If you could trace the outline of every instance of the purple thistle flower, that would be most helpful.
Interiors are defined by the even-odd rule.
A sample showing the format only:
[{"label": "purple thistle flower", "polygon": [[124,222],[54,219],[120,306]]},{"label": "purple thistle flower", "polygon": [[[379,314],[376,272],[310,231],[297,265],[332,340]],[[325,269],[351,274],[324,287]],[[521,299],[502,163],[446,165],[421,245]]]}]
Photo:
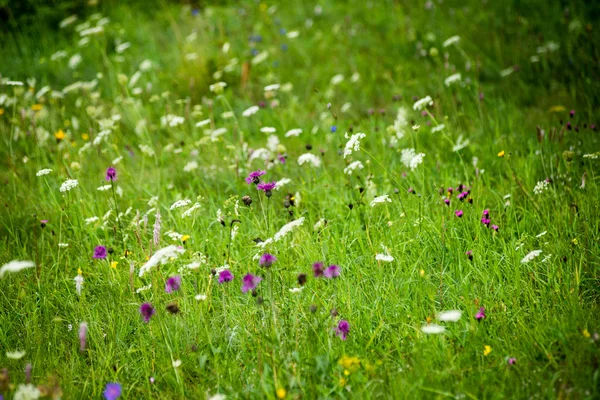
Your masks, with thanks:
[{"label": "purple thistle flower", "polygon": [[495,225],[492,225],[491,228],[492,229],[497,232],[499,230],[499,226]]},{"label": "purple thistle flower", "polygon": [[448,207],[450,204],[450,199],[446,198],[445,197],[444,202]]},{"label": "purple thistle flower", "polygon": [[482,217],[489,218],[489,209],[484,209],[482,213]]},{"label": "purple thistle flower", "polygon": [[576,113],[575,110],[571,110],[569,114],[571,118],[574,117],[575,113]]},{"label": "purple thistle flower", "polygon": [[87,328],[87,323],[83,321],[80,325],[79,330],[80,349],[80,353],[85,351],[86,344]]},{"label": "purple thistle flower", "polygon": [[219,273],[219,277],[218,280],[219,284],[232,281],[234,279],[234,275],[228,270],[224,270]]},{"label": "purple thistle flower", "polygon": [[265,182],[261,182],[263,183],[259,183],[257,186],[258,189],[263,191],[266,193],[271,191],[274,189],[275,189],[277,182],[269,182],[271,183]]},{"label": "purple thistle flower", "polygon": [[472,250],[470,250],[465,253],[468,257],[471,262],[473,259],[473,254]]},{"label": "purple thistle flower", "polygon": [[448,189],[447,187],[447,191],[450,195],[451,194],[454,192],[454,188],[450,187]]},{"label": "purple thistle flower", "polygon": [[121,395],[122,388],[120,383],[109,383],[105,385],[105,389],[103,393],[104,398],[107,400],[114,400],[118,399]]},{"label": "purple thistle flower", "polygon": [[243,277],[242,282],[242,286],[241,291],[244,293],[254,290],[257,286],[263,279],[262,277],[253,275],[249,273]]},{"label": "purple thistle flower", "polygon": [[477,313],[475,317],[478,321],[480,321],[486,317],[485,310],[484,306],[483,308],[482,306]]},{"label": "purple thistle flower", "polygon": [[96,259],[105,259],[107,255],[107,250],[105,246],[100,245],[95,247],[94,252],[93,258]]},{"label": "purple thistle flower", "polygon": [[324,268],[324,264],[321,262],[317,262],[312,265],[315,279],[323,276]]},{"label": "purple thistle flower", "polygon": [[464,199],[468,196],[468,192],[461,192],[457,197],[460,201],[464,201]]},{"label": "purple thistle flower", "polygon": [[488,228],[490,223],[491,223],[490,219],[486,218],[487,217],[482,217],[481,222],[483,224],[487,226]]},{"label": "purple thistle flower", "polygon": [[106,176],[105,179],[112,182],[117,180],[117,172],[115,168],[111,166],[111,167],[108,168],[106,172]]},{"label": "purple thistle flower", "polygon": [[46,224],[47,226],[48,220],[43,219],[45,220],[40,220],[40,222],[41,228],[45,228]]},{"label": "purple thistle flower", "polygon": [[325,278],[332,279],[340,276],[340,267],[336,265],[330,265],[323,271],[323,275]]},{"label": "purple thistle flower", "polygon": [[260,181],[259,177],[267,173],[266,172],[266,171],[261,170],[257,170],[250,173],[246,179],[247,184],[252,184],[252,183],[256,184],[260,183]]},{"label": "purple thistle flower", "polygon": [[149,303],[143,303],[140,307],[139,311],[143,318],[146,323],[148,323],[151,318],[155,313],[156,311],[153,306]]},{"label": "purple thistle flower", "polygon": [[262,255],[259,262],[260,265],[266,268],[270,268],[272,265],[277,259],[275,256],[268,253],[266,253]]},{"label": "purple thistle flower", "polygon": [[278,159],[281,164],[285,164],[286,162],[286,157],[284,155],[278,154],[277,159],[278,157]]},{"label": "purple thistle flower", "polygon": [[342,340],[346,340],[350,329],[350,326],[347,320],[340,320],[337,327],[335,329],[335,334],[341,338]]},{"label": "purple thistle flower", "polygon": [[509,365],[513,365],[516,364],[517,359],[513,357],[509,358],[508,358],[507,362]]},{"label": "purple thistle flower", "polygon": [[165,292],[167,293],[171,293],[180,289],[181,285],[181,276],[174,276],[168,278],[165,285]]},{"label": "purple thistle flower", "polygon": [[463,215],[463,211],[461,210],[457,210],[456,209],[455,214],[458,218],[461,218]]}]

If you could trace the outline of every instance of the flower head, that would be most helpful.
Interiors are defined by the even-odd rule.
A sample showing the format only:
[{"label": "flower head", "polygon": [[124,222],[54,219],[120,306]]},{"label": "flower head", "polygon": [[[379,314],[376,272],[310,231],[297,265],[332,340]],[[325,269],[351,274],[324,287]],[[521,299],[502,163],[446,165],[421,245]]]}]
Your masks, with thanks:
[{"label": "flower head", "polygon": [[497,232],[499,230],[499,226],[497,225],[492,225],[491,228],[492,229]]},{"label": "flower head", "polygon": [[266,182],[262,182],[257,185],[257,189],[264,191],[267,195],[269,193],[274,189],[275,189],[277,182],[269,182],[271,183]]},{"label": "flower head", "polygon": [[264,267],[267,268],[271,267],[273,264],[277,259],[275,256],[268,253],[266,253],[262,255],[260,259],[259,264]]},{"label": "flower head", "polygon": [[156,311],[154,307],[149,303],[143,303],[140,307],[139,311],[143,318],[146,323],[148,323],[150,319],[155,313]]},{"label": "flower head", "polygon": [[480,321],[486,317],[485,310],[484,306],[483,308],[482,306],[477,313],[475,317],[478,321]]},{"label": "flower head", "polygon": [[346,340],[349,332],[350,328],[349,322],[346,320],[340,320],[337,327],[335,329],[335,334],[341,338],[342,340]]},{"label": "flower head", "polygon": [[245,275],[242,279],[242,287],[241,289],[243,293],[254,290],[260,282],[261,282],[263,278],[258,276],[253,275],[249,273]]},{"label": "flower head", "polygon": [[167,293],[171,293],[180,289],[181,285],[181,276],[176,275],[178,276],[169,277],[166,282],[165,287],[165,292]]},{"label": "flower head", "polygon": [[456,210],[455,213],[456,216],[460,218],[463,216],[463,211],[461,210]]},{"label": "flower head", "polygon": [[340,276],[340,267],[336,265],[330,265],[323,271],[323,275],[325,278],[332,279]]},{"label": "flower head", "polygon": [[508,358],[507,362],[509,365],[513,365],[516,364],[517,359],[513,357],[509,358]]},{"label": "flower head", "polygon": [[100,245],[95,247],[94,252],[93,258],[96,259],[105,259],[107,255],[107,250],[105,246]]},{"label": "flower head", "polygon": [[321,262],[317,262],[312,265],[315,279],[323,276],[324,268],[324,264]]},{"label": "flower head", "polygon": [[111,167],[108,168],[106,172],[106,177],[104,178],[108,181],[116,181],[117,179],[117,172],[115,168],[111,166]]},{"label": "flower head", "polygon": [[103,393],[104,398],[107,400],[114,400],[118,399],[121,395],[122,388],[120,383],[109,383],[105,385],[105,389]]},{"label": "flower head", "polygon": [[256,184],[260,183],[260,181],[259,177],[267,173],[266,172],[266,171],[261,170],[257,170],[250,173],[246,179],[246,181],[248,184],[252,184],[252,183]]},{"label": "flower head", "polygon": [[218,281],[221,285],[223,283],[232,281],[234,279],[234,275],[228,270],[224,270],[219,273],[219,276]]}]

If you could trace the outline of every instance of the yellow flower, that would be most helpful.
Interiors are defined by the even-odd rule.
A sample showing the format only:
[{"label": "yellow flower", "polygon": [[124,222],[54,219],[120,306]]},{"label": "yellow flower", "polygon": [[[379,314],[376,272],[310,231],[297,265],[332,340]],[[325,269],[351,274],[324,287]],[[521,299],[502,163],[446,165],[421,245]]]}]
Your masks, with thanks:
[{"label": "yellow flower", "polygon": [[498,153],[498,157],[504,157],[505,153],[505,151],[503,150]]},{"label": "yellow flower", "polygon": [[112,261],[110,265],[111,265],[111,268],[115,269],[117,268],[118,262],[116,261]]},{"label": "yellow flower", "polygon": [[552,106],[549,110],[550,112],[555,113],[562,112],[566,110],[566,108],[564,106],[560,105],[554,105],[556,106]]},{"label": "yellow flower", "polygon": [[40,104],[35,104],[30,108],[34,111],[39,111],[41,110],[43,106]]},{"label": "yellow flower", "polygon": [[132,254],[132,252],[130,250],[126,249],[124,253],[125,257],[127,257],[127,256]]},{"label": "yellow flower", "polygon": [[425,276],[425,272],[422,268],[419,272],[420,277],[424,277]]},{"label": "yellow flower", "polygon": [[352,357],[344,355],[338,360],[338,364],[344,368],[344,373],[346,373],[346,370],[351,370],[349,371],[354,372],[360,365],[360,360],[358,357],[354,356]]},{"label": "yellow flower", "polygon": [[0,108],[0,115],[3,115],[4,113],[4,109],[2,108]]},{"label": "yellow flower", "polygon": [[184,235],[181,239],[184,244],[186,241],[190,239],[190,236],[188,235]]},{"label": "yellow flower", "polygon": [[489,355],[492,351],[492,350],[491,346],[487,345],[485,345],[484,348],[484,353],[483,351],[484,356],[485,356]]},{"label": "yellow flower", "polygon": [[81,275],[82,273],[82,272],[81,268],[78,268],[78,275]]},{"label": "yellow flower", "polygon": [[574,245],[578,245],[578,240],[575,238],[570,242]]},{"label": "yellow flower", "polygon": [[346,379],[342,377],[341,379],[340,377],[339,384],[341,386],[346,386],[347,382],[347,379]]},{"label": "yellow flower", "polygon": [[85,133],[84,133],[82,134],[81,135],[82,139],[86,141],[89,140],[89,134]]},{"label": "yellow flower", "polygon": [[54,135],[57,140],[63,140],[65,137],[66,136],[63,130],[61,129],[54,134]]},{"label": "yellow flower", "polygon": [[582,333],[584,337],[589,338],[590,338],[590,334],[588,330],[586,329],[584,329]]},{"label": "yellow flower", "polygon": [[276,390],[276,394],[278,399],[284,399],[286,397],[287,393],[286,389],[284,388],[279,388],[277,389]]}]

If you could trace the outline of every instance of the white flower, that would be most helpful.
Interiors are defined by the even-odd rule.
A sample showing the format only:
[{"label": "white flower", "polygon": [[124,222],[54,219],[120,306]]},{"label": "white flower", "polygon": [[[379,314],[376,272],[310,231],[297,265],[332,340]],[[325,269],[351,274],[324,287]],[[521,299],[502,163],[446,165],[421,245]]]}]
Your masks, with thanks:
[{"label": "white flower", "polygon": [[74,179],[71,179],[66,181],[61,185],[60,190],[61,192],[65,192],[69,191],[75,187],[78,186],[78,180]]},{"label": "white flower", "polygon": [[432,98],[429,96],[427,96],[423,98],[418,100],[414,103],[413,108],[415,111],[419,111],[427,107],[428,106],[432,106],[433,104]]},{"label": "white flower", "polygon": [[421,329],[423,333],[428,334],[440,334],[444,332],[445,332],[445,327],[434,324],[431,324],[427,325],[423,325]]},{"label": "white flower", "polygon": [[287,38],[291,39],[296,38],[300,35],[299,31],[291,31],[286,34]]},{"label": "white flower", "polygon": [[291,182],[292,181],[288,178],[282,178],[277,181],[277,185],[275,188],[275,190],[280,190],[280,188],[287,184]]},{"label": "white flower", "polygon": [[348,175],[352,175],[354,171],[358,169],[359,170],[364,168],[363,164],[359,161],[354,161],[345,168],[344,169],[344,173]]},{"label": "white flower", "polygon": [[300,287],[298,288],[291,288],[288,290],[292,293],[298,293],[303,292],[301,291],[305,288],[304,287]]},{"label": "white flower", "polygon": [[455,35],[449,38],[443,42],[443,47],[447,47],[453,44],[459,43],[460,41],[460,37]]},{"label": "white flower", "polygon": [[98,187],[97,190],[100,191],[106,191],[110,190],[112,186],[110,185],[103,185],[105,186]]},{"label": "white flower", "polygon": [[537,237],[535,238],[539,238],[545,235],[546,235],[547,231],[543,231],[543,232],[535,236]]},{"label": "white flower", "polygon": [[455,152],[459,151],[464,148],[470,143],[469,139],[463,140],[463,136],[461,133],[458,138],[456,143],[453,147],[453,151]]},{"label": "white flower", "polygon": [[302,132],[302,129],[296,128],[294,129],[292,129],[287,132],[286,131],[285,137],[299,136]]},{"label": "white flower", "polygon": [[206,125],[210,123],[211,121],[210,119],[207,119],[200,121],[194,125],[197,127],[201,127]]},{"label": "white flower", "polygon": [[221,117],[224,119],[229,119],[234,117],[236,115],[231,111],[227,111],[223,113],[222,112]]},{"label": "white flower", "polygon": [[444,311],[439,313],[438,316],[438,320],[444,322],[456,322],[460,319],[462,315],[462,311],[458,310],[450,310],[448,311]]},{"label": "white flower", "polygon": [[75,54],[69,59],[68,64],[68,65],[70,69],[74,69],[80,64],[82,60],[82,56],[79,54]]},{"label": "white flower", "polygon": [[378,261],[388,262],[392,262],[394,261],[394,257],[388,254],[377,254],[375,258],[377,262]]},{"label": "white flower", "polygon": [[40,177],[41,176],[47,175],[53,171],[52,169],[41,169],[43,170],[39,170],[36,174],[36,176]]},{"label": "white flower", "polygon": [[149,290],[152,286],[152,284],[149,284],[145,286],[137,289],[136,292],[137,293],[141,293],[141,292]]},{"label": "white flower", "polygon": [[226,400],[226,395],[218,393],[208,398],[207,400]]},{"label": "white flower", "polygon": [[513,67],[509,67],[501,71],[500,72],[500,76],[502,77],[506,77],[512,74],[514,71]]},{"label": "white flower", "polygon": [[302,225],[306,217],[302,217],[289,223],[283,226],[274,236],[274,241],[278,241],[289,233],[297,227]]},{"label": "white flower", "polygon": [[527,263],[531,261],[542,253],[542,250],[534,250],[527,254],[521,261],[521,263]]},{"label": "white flower", "polygon": [[260,130],[261,132],[266,133],[272,133],[276,132],[276,128],[272,127],[262,127]]},{"label": "white flower", "polygon": [[17,350],[17,351],[10,352],[6,352],[6,357],[8,358],[17,360],[20,359],[25,356],[26,352]]},{"label": "white flower", "polygon": [[269,55],[267,51],[263,51],[258,54],[251,60],[251,64],[254,65],[256,65],[264,61],[268,58],[268,54]]},{"label": "white flower", "polygon": [[299,156],[298,160],[298,164],[301,165],[308,163],[312,165],[314,167],[320,167],[321,165],[321,159],[317,156],[311,153],[306,153]]},{"label": "white flower", "polygon": [[182,199],[184,200],[179,200],[172,204],[170,208],[170,210],[172,210],[189,205],[190,203],[191,205],[191,200],[187,199]]},{"label": "white flower", "polygon": [[14,395],[13,400],[35,400],[40,398],[41,394],[40,390],[32,384],[20,384],[17,389]]},{"label": "white flower", "polygon": [[264,86],[264,91],[266,92],[275,91],[279,90],[280,86],[279,84],[272,84],[265,87]]},{"label": "white flower", "polygon": [[195,299],[198,301],[203,301],[207,299],[207,295],[203,294],[199,294],[195,296]]},{"label": "white flower", "polygon": [[73,23],[78,19],[77,15],[72,15],[64,19],[59,23],[59,27],[62,29]]},{"label": "white flower", "polygon": [[349,137],[347,133],[345,135],[345,139],[349,139],[345,146],[344,153],[344,158],[345,158],[353,153],[353,151],[359,151],[360,149],[360,140],[366,137],[366,134],[362,133],[356,133]]},{"label": "white flower", "polygon": [[256,106],[252,106],[247,109],[243,111],[242,115],[245,117],[247,117],[251,116],[255,114],[259,111],[260,108],[259,107],[255,105]]},{"label": "white flower", "polygon": [[79,296],[81,293],[82,288],[84,280],[83,276],[80,274],[78,274],[74,279],[74,280],[76,284],[76,291]]},{"label": "white flower", "polygon": [[344,77],[342,74],[338,74],[334,76],[333,76],[330,81],[332,85],[337,85],[341,83],[344,79]]},{"label": "white flower", "polygon": [[171,127],[175,127],[184,123],[186,118],[172,114],[168,114],[160,118],[161,126],[164,127],[168,126]]},{"label": "white flower", "polygon": [[62,248],[65,248],[69,246],[69,244],[67,243],[59,243],[58,246]]},{"label": "white flower", "polygon": [[375,207],[378,204],[389,202],[391,203],[392,201],[389,195],[383,195],[381,196],[376,197],[371,201],[370,205],[371,207]]},{"label": "white flower", "polygon": [[324,227],[327,223],[327,220],[323,218],[321,218],[314,224],[313,229],[315,231],[317,231]]},{"label": "white flower", "polygon": [[178,360],[174,360],[172,363],[172,366],[175,368],[177,368],[181,366],[182,362],[179,358]]},{"label": "white flower", "polygon": [[422,162],[425,155],[424,153],[418,153],[418,155],[412,147],[408,149],[403,149],[401,152],[401,160],[404,165],[412,170],[416,169]]},{"label": "white flower", "polygon": [[159,264],[164,264],[168,262],[170,258],[175,258],[186,251],[183,247],[174,245],[170,245],[157,251],[144,266],[141,267],[139,274],[140,278],[142,276],[151,269],[155,266]]},{"label": "white flower", "polygon": [[88,225],[93,223],[99,220],[100,219],[96,216],[95,216],[85,219],[86,224],[88,224]]},{"label": "white flower", "polygon": [[123,160],[123,156],[121,156],[117,157],[117,158],[113,160],[112,164],[115,165],[119,163]]},{"label": "white flower", "polygon": [[25,261],[13,260],[3,265],[0,269],[0,278],[3,278],[7,272],[12,273],[19,272],[25,269],[31,268],[35,267],[35,263],[32,261]]},{"label": "white flower", "polygon": [[536,194],[540,194],[544,192],[544,191],[548,189],[549,183],[549,182],[545,180],[543,181],[539,181],[534,188],[533,191]]},{"label": "white flower", "polygon": [[432,128],[431,131],[432,133],[436,133],[442,131],[445,127],[445,126],[443,123]]},{"label": "white flower", "polygon": [[200,203],[198,202],[197,201],[194,205],[182,213],[182,218],[189,217],[193,214],[193,212],[201,207]]},{"label": "white flower", "polygon": [[227,85],[227,83],[223,82],[217,82],[217,83],[210,85],[209,88],[211,92],[218,94],[222,93],[224,89]]},{"label": "white flower", "polygon": [[456,82],[460,82],[462,77],[460,73],[456,73],[448,77],[444,80],[445,85],[448,86]]},{"label": "white flower", "polygon": [[185,172],[190,172],[198,168],[199,167],[197,162],[193,160],[193,161],[188,162],[184,167],[183,170]]}]

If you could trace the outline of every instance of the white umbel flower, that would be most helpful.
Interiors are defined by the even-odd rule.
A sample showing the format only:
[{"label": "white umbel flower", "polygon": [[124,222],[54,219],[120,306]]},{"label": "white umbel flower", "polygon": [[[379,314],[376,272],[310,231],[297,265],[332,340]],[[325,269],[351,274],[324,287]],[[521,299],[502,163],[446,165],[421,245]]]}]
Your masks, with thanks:
[{"label": "white umbel flower", "polygon": [[287,132],[286,131],[285,137],[299,136],[302,132],[302,129],[296,128],[294,129],[292,129]]},{"label": "white umbel flower", "polygon": [[388,254],[377,254],[375,258],[377,262],[378,261],[387,262],[392,262],[394,261],[394,257]]},{"label": "white umbel flower", "polygon": [[537,183],[533,190],[535,194],[541,194],[546,190],[548,189],[549,183],[547,180],[543,180],[545,181],[541,181],[537,182]]},{"label": "white umbel flower", "polygon": [[25,269],[35,267],[35,263],[32,261],[25,261],[13,260],[3,265],[0,269],[0,278],[3,278],[6,273],[12,273],[19,272]]},{"label": "white umbel flower", "polygon": [[276,128],[272,127],[262,127],[260,130],[261,132],[266,133],[272,133],[276,132]]},{"label": "white umbel flower", "polygon": [[440,334],[446,331],[444,326],[442,326],[434,324],[430,324],[428,325],[424,325],[421,329],[423,333],[428,334]]},{"label": "white umbel flower", "polygon": [[78,180],[74,179],[71,179],[66,181],[61,185],[60,190],[61,192],[65,192],[69,191],[74,188],[78,186]]},{"label": "white umbel flower", "polygon": [[401,160],[404,165],[412,170],[416,169],[422,162],[425,155],[424,153],[416,153],[414,148],[407,149],[403,149],[401,153]]},{"label": "white umbel flower", "polygon": [[344,173],[348,175],[352,175],[355,170],[360,170],[364,168],[363,164],[359,161],[354,161],[345,168],[344,169]]},{"label": "white umbel flower", "polygon": [[346,139],[349,139],[345,146],[344,153],[344,158],[345,158],[353,153],[353,151],[359,151],[360,149],[360,140],[366,137],[366,133],[357,133],[350,136],[346,133],[345,136]]},{"label": "white umbel flower", "polygon": [[456,35],[446,39],[443,43],[443,47],[448,47],[454,44],[456,44],[460,42],[460,37]]},{"label": "white umbel flower", "polygon": [[452,85],[453,83],[460,82],[462,78],[460,73],[456,73],[448,77],[444,80],[445,85],[448,86]]},{"label": "white umbel flower", "polygon": [[53,170],[51,169],[41,169],[43,170],[39,170],[36,174],[38,177],[50,174]]},{"label": "white umbel flower", "polygon": [[427,107],[428,106],[432,106],[433,104],[432,98],[429,96],[427,96],[423,98],[418,100],[414,103],[413,108],[415,111],[419,111]]},{"label": "white umbel flower", "polygon": [[187,199],[182,199],[184,200],[179,200],[172,204],[170,208],[170,210],[172,210],[186,206],[190,204],[191,204],[191,200]]},{"label": "white umbel flower", "polygon": [[245,117],[249,117],[255,114],[259,111],[259,107],[255,105],[256,106],[252,106],[242,112],[242,115]]},{"label": "white umbel flower", "polygon": [[531,261],[535,258],[539,256],[542,252],[542,250],[534,250],[527,254],[521,261],[521,263],[527,263]]},{"label": "white umbel flower", "polygon": [[371,201],[370,205],[371,207],[375,207],[376,205],[388,202],[392,202],[391,197],[390,199],[389,195],[384,195],[376,197]]},{"label": "white umbel flower", "polygon": [[438,316],[438,320],[444,322],[456,322],[460,319],[462,315],[462,311],[458,310],[450,310],[448,311],[444,311],[439,313]]},{"label": "white umbel flower", "polygon": [[298,165],[302,165],[306,163],[310,164],[314,167],[318,167],[317,168],[321,166],[321,159],[317,156],[311,153],[306,153],[299,156],[298,161]]},{"label": "white umbel flower", "polygon": [[185,250],[182,246],[171,245],[157,251],[149,260],[149,261],[140,268],[139,277],[143,276],[147,272],[154,267],[159,264],[165,264],[171,259],[177,258],[180,254],[184,254]]}]

